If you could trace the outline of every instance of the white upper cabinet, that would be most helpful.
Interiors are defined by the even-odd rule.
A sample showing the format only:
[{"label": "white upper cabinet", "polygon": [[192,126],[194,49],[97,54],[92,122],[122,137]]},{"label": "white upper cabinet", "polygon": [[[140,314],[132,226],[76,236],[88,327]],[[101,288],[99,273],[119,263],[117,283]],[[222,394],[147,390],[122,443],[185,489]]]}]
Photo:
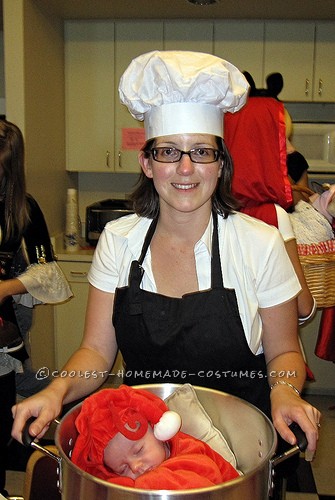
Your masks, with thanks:
[{"label": "white upper cabinet", "polygon": [[65,84],[66,106],[66,164],[67,170],[80,171],[97,171],[106,172],[114,169],[114,90],[115,86],[114,67],[114,24],[107,21],[67,21],[65,25]]},{"label": "white upper cabinet", "polygon": [[185,21],[170,21],[164,23],[164,50],[178,50],[193,51],[207,53],[213,53],[213,23],[210,21],[195,21],[191,20]]},{"label": "white upper cabinet", "polygon": [[313,98],[314,101],[325,102],[335,102],[335,27],[334,22],[316,22],[315,45],[315,58],[314,75]]},{"label": "white upper cabinet", "polygon": [[264,23],[261,21],[232,21],[216,21],[214,24],[214,54],[217,56],[227,60],[243,71],[248,71],[252,76],[258,88],[263,87],[263,70],[264,48]]},{"label": "white upper cabinet", "polygon": [[65,21],[66,136],[67,170],[78,171],[136,173],[140,171],[137,154],[144,141],[143,124],[132,118],[127,108],[119,102],[118,87],[120,78],[132,59],[143,53],[155,50],[187,50],[212,53],[229,61],[243,71],[248,71],[253,77],[258,88],[265,87],[265,79],[270,73],[281,72],[284,79],[284,87],[278,98],[284,101],[335,102],[335,31],[333,22],[295,21],[202,20],[194,21],[167,20],[105,21]]},{"label": "white upper cabinet", "polygon": [[126,107],[119,102],[118,87],[120,78],[125,70],[133,59],[143,53],[163,49],[163,23],[159,21],[142,21],[124,22],[120,21],[115,23],[115,147],[115,171],[120,172],[140,172],[137,156],[139,150],[137,129],[143,130],[143,123],[133,118]]},{"label": "white upper cabinet", "polygon": [[283,75],[284,81],[284,87],[279,96],[280,99],[286,101],[311,101],[313,97],[313,76],[314,54],[314,42],[315,22],[286,22],[282,21],[278,22],[273,22],[266,22],[265,27],[265,45],[264,68],[264,85],[266,77],[271,73],[279,72]]},{"label": "white upper cabinet", "polygon": [[335,102],[335,86],[334,82],[335,72],[335,26],[333,22],[308,22],[290,21],[282,22],[271,21],[265,23],[265,29],[264,82],[267,75],[273,72],[281,72],[284,79],[284,87],[279,96],[281,100],[292,101]]}]

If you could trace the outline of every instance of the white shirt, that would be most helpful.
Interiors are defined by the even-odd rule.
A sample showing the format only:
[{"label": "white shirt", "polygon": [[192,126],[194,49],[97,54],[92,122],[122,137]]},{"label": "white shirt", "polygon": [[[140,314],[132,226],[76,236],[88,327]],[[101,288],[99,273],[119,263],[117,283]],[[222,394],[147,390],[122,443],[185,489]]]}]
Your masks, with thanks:
[{"label": "white shirt", "polygon": [[[218,224],[220,255],[224,287],[235,289],[242,323],[248,344],[253,353],[262,352],[262,326],[258,308],[272,307],[288,301],[297,295],[302,290],[284,246],[283,238],[277,229],[247,215],[240,213],[236,213],[226,218],[218,216]],[[95,287],[103,291],[114,293],[116,288],[127,285],[131,262],[139,258],[146,234],[152,219],[142,218],[134,214],[107,223],[98,243],[88,277],[89,282]],[[194,248],[199,290],[209,289],[211,285],[211,250],[213,223],[211,218],[207,228],[201,238],[196,244]],[[150,246],[143,263],[144,272],[141,287],[148,291],[157,292],[151,265]]]},{"label": "white shirt", "polygon": [[278,224],[278,228],[285,242],[289,241],[290,240],[295,239],[295,235],[291,221],[290,216],[281,206],[275,204],[275,207],[277,216]]}]

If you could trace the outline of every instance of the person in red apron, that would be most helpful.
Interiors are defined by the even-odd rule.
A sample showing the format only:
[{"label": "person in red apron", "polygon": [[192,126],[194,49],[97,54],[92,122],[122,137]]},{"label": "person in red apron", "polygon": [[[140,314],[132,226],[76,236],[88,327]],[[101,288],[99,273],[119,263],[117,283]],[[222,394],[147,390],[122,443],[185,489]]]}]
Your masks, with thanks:
[{"label": "person in red apron", "polygon": [[133,60],[120,80],[119,91],[121,101],[136,119],[144,121],[146,141],[138,156],[142,171],[132,198],[135,213],[108,223],[99,240],[89,274],[90,287],[84,336],[80,349],[69,359],[62,372],[70,375],[55,378],[43,392],[16,405],[13,410],[15,417],[12,435],[20,441],[23,424],[31,414],[38,418],[28,427],[31,434],[41,436],[53,418],[60,413],[63,404],[85,396],[98,388],[109,373],[119,348],[123,356],[126,368],[122,371],[124,383],[130,385],[145,383],[189,383],[226,391],[253,403],[271,416],[276,429],[283,439],[291,443],[297,442],[288,425],[296,421],[307,435],[310,456],[316,450],[320,412],[300,397],[305,378],[305,366],[298,340],[297,296],[301,288],[285,249],[284,243],[277,229],[238,211],[238,205],[231,193],[232,161],[223,140],[223,112],[237,112],[246,102],[249,86],[243,74],[230,63],[213,55],[180,51],[152,51]]},{"label": "person in red apron", "polygon": [[[233,160],[234,170],[232,185],[232,191],[234,195],[241,204],[240,211],[264,221],[278,228],[285,242],[285,246],[299,280],[302,289],[298,297],[298,308],[299,324],[303,324],[312,319],[316,311],[316,303],[309,289],[299,258],[296,237],[288,211],[291,211],[294,199],[290,177],[289,162],[288,146],[287,131],[289,127],[289,116],[283,104],[275,97],[275,92],[281,90],[283,84],[281,74],[271,74],[267,79],[269,89],[257,89],[251,75],[245,72],[246,77],[251,87],[247,104],[237,113],[224,113],[224,139]],[[306,363],[307,380],[315,380],[312,372]]]}]

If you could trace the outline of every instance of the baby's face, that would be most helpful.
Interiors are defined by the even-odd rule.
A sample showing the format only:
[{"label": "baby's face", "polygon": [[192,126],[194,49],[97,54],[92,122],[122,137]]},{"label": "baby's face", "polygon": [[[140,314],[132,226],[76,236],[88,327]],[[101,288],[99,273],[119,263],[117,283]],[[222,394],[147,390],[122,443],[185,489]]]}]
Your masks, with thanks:
[{"label": "baby's face", "polygon": [[108,444],[104,452],[104,464],[108,467],[115,473],[121,476],[126,476],[135,479],[146,472],[148,472],[161,464],[167,458],[165,444],[154,436],[152,428],[149,426],[147,432],[140,440],[134,441],[128,439],[119,432]]}]

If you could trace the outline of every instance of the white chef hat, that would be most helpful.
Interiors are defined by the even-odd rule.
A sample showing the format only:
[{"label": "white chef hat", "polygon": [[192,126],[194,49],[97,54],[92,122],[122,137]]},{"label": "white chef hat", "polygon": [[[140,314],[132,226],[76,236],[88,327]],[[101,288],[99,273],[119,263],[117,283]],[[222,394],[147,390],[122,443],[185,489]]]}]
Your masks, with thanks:
[{"label": "white chef hat", "polygon": [[186,51],[154,51],[139,56],[132,61],[121,78],[119,86],[119,94],[121,102],[126,105],[134,118],[144,122],[146,135],[146,140],[165,135],[188,133],[199,133],[210,134],[223,137],[223,112],[236,112],[246,103],[249,85],[243,74],[232,64],[218,57],[209,54]]}]

